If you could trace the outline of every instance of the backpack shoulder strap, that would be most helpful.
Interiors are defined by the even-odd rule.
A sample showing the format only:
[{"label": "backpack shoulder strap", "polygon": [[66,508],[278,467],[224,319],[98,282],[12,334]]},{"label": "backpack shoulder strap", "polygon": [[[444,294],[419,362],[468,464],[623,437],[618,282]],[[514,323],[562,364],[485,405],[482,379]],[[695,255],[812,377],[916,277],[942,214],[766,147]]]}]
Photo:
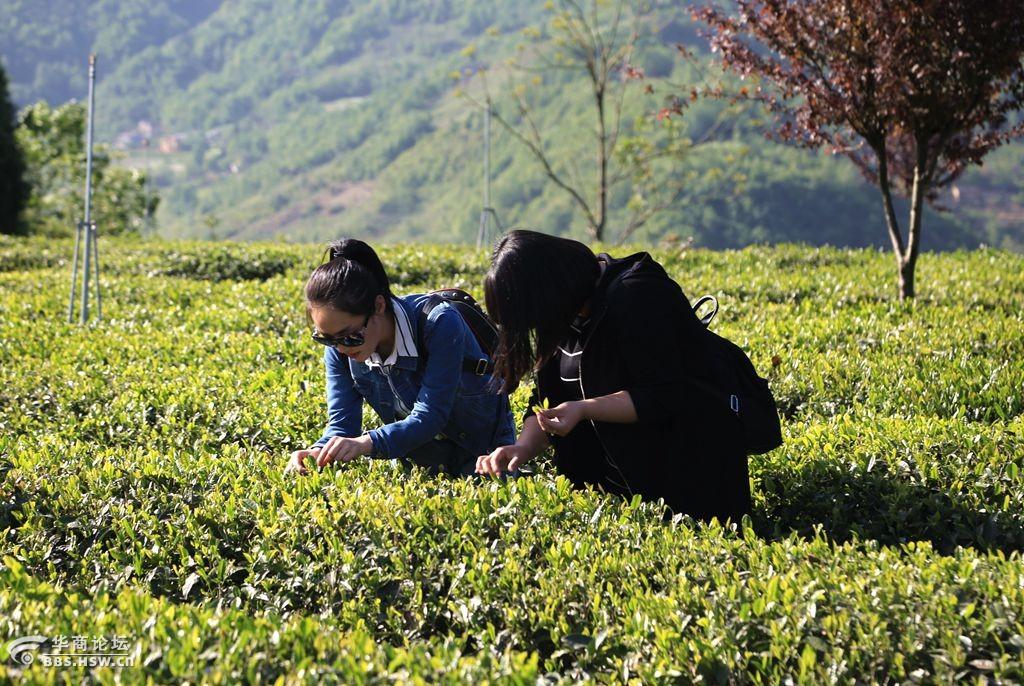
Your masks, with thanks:
[{"label": "backpack shoulder strap", "polygon": [[[444,302],[449,302],[449,297],[457,297],[460,291],[456,289],[442,289],[430,292],[418,313],[419,323],[417,330],[417,349],[419,353],[420,365],[425,365],[426,361],[427,349],[425,342],[426,323],[430,313]],[[480,376],[484,376],[493,372],[494,364],[488,357],[480,358],[468,357],[463,357],[462,371]],[[458,312],[458,308],[453,304],[454,309]],[[446,295],[454,292],[453,296]]]},{"label": "backpack shoulder strap", "polygon": [[430,292],[417,313],[418,321],[418,325],[416,331],[416,343],[421,363],[425,363],[427,350],[425,340],[425,333],[427,320],[431,311],[442,303],[443,299],[434,292]]},{"label": "backpack shoulder strap", "polygon": [[692,307],[693,312],[696,314],[704,304],[710,302],[713,306],[712,310],[707,314],[701,317],[698,317],[702,325],[706,328],[710,325],[712,321],[717,314],[719,309],[719,305],[717,299],[711,295],[705,295],[700,298],[697,301]]}]

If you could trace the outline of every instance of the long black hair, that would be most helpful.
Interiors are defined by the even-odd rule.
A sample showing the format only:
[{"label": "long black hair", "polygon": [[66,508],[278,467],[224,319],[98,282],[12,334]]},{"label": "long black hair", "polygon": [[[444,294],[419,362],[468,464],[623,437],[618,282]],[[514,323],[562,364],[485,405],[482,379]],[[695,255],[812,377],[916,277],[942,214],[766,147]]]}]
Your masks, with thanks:
[{"label": "long black hair", "polygon": [[495,357],[495,376],[502,378],[505,392],[512,392],[518,385],[523,376],[543,365],[566,336],[575,317],[592,294],[600,273],[600,266],[594,253],[584,243],[527,230],[513,230],[498,240],[492,255],[491,264],[484,283],[485,301],[488,312],[499,326],[499,340]]},{"label": "long black hair", "polygon": [[369,245],[359,239],[345,238],[330,243],[324,255],[324,262],[314,270],[305,286],[307,317],[312,306],[329,306],[334,309],[356,315],[369,315],[374,311],[376,297],[381,294],[385,297],[386,311],[392,311],[392,296],[388,277],[378,256]]}]

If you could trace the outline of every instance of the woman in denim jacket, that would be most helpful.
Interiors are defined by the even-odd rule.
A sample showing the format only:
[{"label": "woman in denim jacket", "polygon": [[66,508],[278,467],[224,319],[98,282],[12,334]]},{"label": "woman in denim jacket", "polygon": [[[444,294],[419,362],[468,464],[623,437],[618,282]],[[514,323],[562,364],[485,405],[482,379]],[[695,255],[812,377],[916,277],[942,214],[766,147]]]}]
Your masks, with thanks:
[{"label": "woman in denim jacket", "polygon": [[[288,468],[306,474],[305,458],[312,457],[320,468],[337,461],[347,462],[364,455],[379,458],[395,458],[451,475],[472,475],[478,456],[515,440],[514,425],[507,394],[496,392],[487,355],[456,308],[427,294],[393,297],[385,270],[373,249],[361,240],[347,239],[330,244],[328,260],[314,271],[305,286],[306,310],[314,327],[313,340],[323,344],[327,386],[328,423],[322,437],[308,449],[292,452]],[[376,412],[384,425],[364,433],[361,428],[362,406],[365,399]]]}]

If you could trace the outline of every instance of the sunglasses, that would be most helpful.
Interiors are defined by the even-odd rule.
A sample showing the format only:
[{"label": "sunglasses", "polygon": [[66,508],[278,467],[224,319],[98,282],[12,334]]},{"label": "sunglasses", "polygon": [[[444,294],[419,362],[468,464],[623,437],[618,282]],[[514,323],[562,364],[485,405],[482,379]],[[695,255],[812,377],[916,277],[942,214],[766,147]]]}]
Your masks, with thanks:
[{"label": "sunglasses", "polygon": [[358,332],[341,336],[326,336],[321,333],[314,330],[312,334],[312,339],[319,344],[331,347],[358,347],[364,344],[365,340],[365,330],[373,313],[367,315],[362,327]]}]

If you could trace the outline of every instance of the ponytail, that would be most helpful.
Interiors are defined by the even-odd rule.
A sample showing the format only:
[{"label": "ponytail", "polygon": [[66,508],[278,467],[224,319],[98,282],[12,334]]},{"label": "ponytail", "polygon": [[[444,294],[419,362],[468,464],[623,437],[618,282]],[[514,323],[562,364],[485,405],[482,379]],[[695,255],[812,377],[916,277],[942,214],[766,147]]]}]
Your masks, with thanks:
[{"label": "ponytail", "polygon": [[377,295],[384,295],[386,311],[392,311],[392,295],[387,275],[379,258],[373,249],[362,240],[347,238],[330,243],[324,255],[326,260],[313,271],[305,286],[307,313],[312,306],[329,306],[336,310],[356,315],[368,315],[374,311]]}]

